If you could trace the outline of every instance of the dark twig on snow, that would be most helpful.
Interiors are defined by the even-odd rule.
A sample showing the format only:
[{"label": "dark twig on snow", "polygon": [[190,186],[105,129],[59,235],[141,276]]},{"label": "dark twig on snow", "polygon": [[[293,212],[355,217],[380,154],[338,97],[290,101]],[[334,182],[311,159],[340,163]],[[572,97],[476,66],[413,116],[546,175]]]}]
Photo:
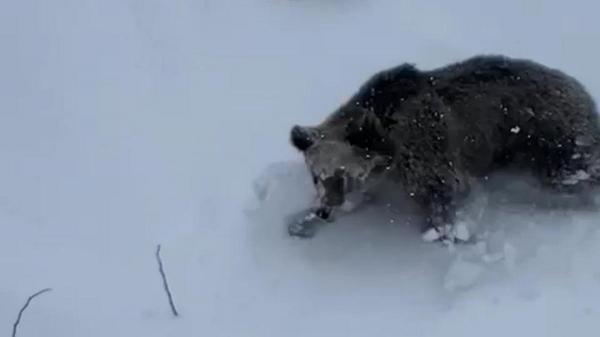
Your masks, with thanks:
[{"label": "dark twig on snow", "polygon": [[44,293],[52,290],[51,288],[47,288],[39,291],[30,296],[22,307],[19,312],[16,320],[13,325],[12,336],[13,337],[15,337],[17,333],[17,329],[20,323],[22,316],[23,313],[29,305],[32,300],[36,297]]},{"label": "dark twig on snow", "polygon": [[176,318],[179,315],[174,304],[171,292],[170,291],[165,273],[163,267],[162,261],[160,256],[161,244],[157,245],[156,253],[155,253],[159,268],[159,271],[162,278],[163,284],[164,289],[167,295],[170,307],[173,314]]}]

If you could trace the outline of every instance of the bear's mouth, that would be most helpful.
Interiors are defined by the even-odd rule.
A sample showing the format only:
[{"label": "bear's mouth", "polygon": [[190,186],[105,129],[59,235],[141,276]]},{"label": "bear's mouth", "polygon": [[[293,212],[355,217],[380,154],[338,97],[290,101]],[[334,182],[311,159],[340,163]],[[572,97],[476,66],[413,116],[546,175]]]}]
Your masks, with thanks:
[{"label": "bear's mouth", "polygon": [[352,176],[349,172],[342,169],[338,169],[335,174],[331,175],[319,174],[320,175],[313,174],[312,179],[318,194],[321,205],[332,207],[341,206],[345,201],[348,194],[356,192],[361,192],[367,184],[368,174],[362,174],[357,177]]},{"label": "bear's mouth", "polygon": [[323,203],[327,206],[339,206],[343,204],[344,200],[345,184],[345,180],[343,176],[334,175],[323,180],[321,182],[324,191],[323,199]]}]

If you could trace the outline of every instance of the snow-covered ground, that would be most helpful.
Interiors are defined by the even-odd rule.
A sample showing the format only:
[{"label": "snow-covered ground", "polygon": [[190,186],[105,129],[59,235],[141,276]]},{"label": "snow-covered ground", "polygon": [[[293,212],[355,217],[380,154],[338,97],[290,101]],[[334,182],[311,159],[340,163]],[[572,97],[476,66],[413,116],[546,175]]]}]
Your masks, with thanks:
[{"label": "snow-covered ground", "polygon": [[[408,60],[429,69],[479,53],[498,53],[530,58],[564,70],[578,78],[600,99],[598,5],[591,1],[545,1],[251,0],[24,0],[0,2],[0,329],[8,336],[19,308],[31,293],[49,286],[54,290],[35,299],[23,316],[18,336],[534,336],[596,336],[600,307],[600,214],[584,210],[555,210],[513,202],[528,192],[512,179],[490,197],[484,213],[476,206],[468,215],[479,220],[480,243],[449,248],[421,242],[411,209],[373,205],[322,230],[313,241],[287,238],[283,218],[309,204],[312,190],[299,155],[287,144],[290,125],[316,123],[346,99],[373,72]],[[162,256],[181,318],[172,319],[153,256],[156,243],[162,243]]]}]

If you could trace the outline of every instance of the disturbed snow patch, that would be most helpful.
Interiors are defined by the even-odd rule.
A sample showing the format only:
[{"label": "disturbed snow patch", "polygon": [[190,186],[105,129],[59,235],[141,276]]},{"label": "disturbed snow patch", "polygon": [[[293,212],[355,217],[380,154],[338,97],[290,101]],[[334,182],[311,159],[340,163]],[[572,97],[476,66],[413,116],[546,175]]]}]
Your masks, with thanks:
[{"label": "disturbed snow patch", "polygon": [[[251,211],[252,217],[249,236],[256,258],[267,265],[274,263],[280,266],[285,259],[291,265],[302,265],[302,270],[311,270],[312,276],[326,283],[337,279],[337,274],[363,281],[365,277],[385,283],[388,291],[420,288],[420,292],[461,294],[492,285],[526,277],[531,283],[524,288],[526,293],[541,293],[550,273],[554,279],[572,277],[571,270],[562,268],[567,274],[555,275],[558,266],[565,264],[572,266],[584,241],[600,253],[600,233],[595,212],[548,208],[556,200],[543,200],[547,192],[536,190],[525,180],[503,177],[491,179],[488,191],[476,190],[468,204],[458,214],[457,225],[450,230],[452,235],[464,243],[457,244],[423,243],[419,226],[424,217],[411,207],[409,199],[399,199],[396,204],[390,199],[378,199],[351,213],[340,216],[310,240],[294,240],[285,235],[285,216],[310,206],[315,192],[303,163],[280,163],[269,167],[255,183],[256,197]],[[579,264],[578,272],[589,275],[600,274],[600,269],[591,264],[588,271]],[[525,291],[519,286],[515,291],[517,296]],[[409,285],[405,280],[411,274]]]}]

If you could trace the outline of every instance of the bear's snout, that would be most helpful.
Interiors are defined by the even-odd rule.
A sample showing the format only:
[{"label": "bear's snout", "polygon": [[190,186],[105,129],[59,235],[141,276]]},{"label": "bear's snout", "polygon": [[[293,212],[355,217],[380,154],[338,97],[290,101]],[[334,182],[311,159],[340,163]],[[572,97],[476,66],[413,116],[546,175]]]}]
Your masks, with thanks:
[{"label": "bear's snout", "polygon": [[301,151],[305,151],[313,145],[314,141],[313,136],[309,130],[297,125],[292,128],[291,133],[291,139],[292,143],[297,149]]}]

